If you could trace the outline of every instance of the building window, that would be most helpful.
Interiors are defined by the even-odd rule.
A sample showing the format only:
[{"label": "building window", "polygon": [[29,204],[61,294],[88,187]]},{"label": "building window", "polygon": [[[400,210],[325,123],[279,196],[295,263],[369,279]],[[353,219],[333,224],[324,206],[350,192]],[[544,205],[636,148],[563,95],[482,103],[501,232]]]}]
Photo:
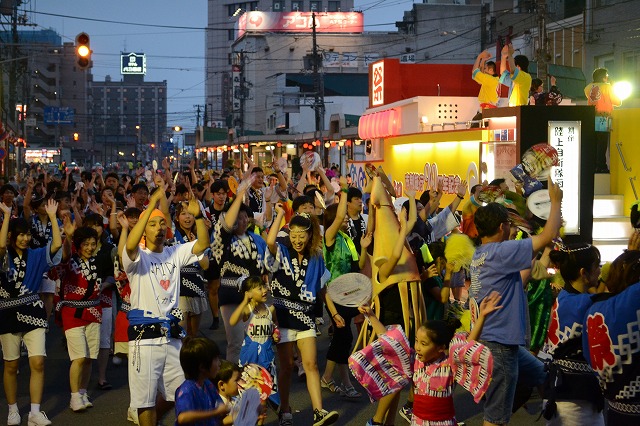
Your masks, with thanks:
[{"label": "building window", "polygon": [[340,11],[340,1],[329,1],[328,4],[328,12],[336,12]]},{"label": "building window", "polygon": [[236,33],[235,34],[235,29],[228,29],[228,41],[234,41]]},{"label": "building window", "polygon": [[228,6],[227,4],[228,12],[228,16],[233,16],[236,11],[238,7],[238,5],[234,4],[229,4]]},{"label": "building window", "polygon": [[251,11],[257,11],[258,9],[258,2],[252,2],[248,4],[250,5],[249,6]]},{"label": "building window", "polygon": [[284,0],[274,0],[272,8],[273,12],[283,12],[285,8],[285,4]]},{"label": "building window", "polygon": [[322,6],[322,2],[320,1],[310,1],[310,11],[320,11]]},{"label": "building window", "polygon": [[304,2],[302,1],[292,1],[291,4],[291,10],[294,11],[303,11],[304,9]]}]

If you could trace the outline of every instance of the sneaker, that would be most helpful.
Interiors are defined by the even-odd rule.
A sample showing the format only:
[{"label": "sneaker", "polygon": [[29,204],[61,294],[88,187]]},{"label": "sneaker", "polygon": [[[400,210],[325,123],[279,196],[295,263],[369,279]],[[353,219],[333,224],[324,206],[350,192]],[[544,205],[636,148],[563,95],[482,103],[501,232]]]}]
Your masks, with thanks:
[{"label": "sneaker", "polygon": [[400,416],[408,422],[411,423],[412,415],[412,411],[413,411],[412,407],[408,407],[407,405],[404,405],[399,411]]},{"label": "sneaker", "polygon": [[313,425],[316,426],[330,425],[336,422],[339,418],[339,414],[337,411],[333,411],[329,412],[323,409],[318,411],[317,408],[314,412],[314,421]]},{"label": "sneaker", "polygon": [[292,426],[293,424],[292,418],[293,418],[291,413],[281,412],[279,415],[279,426]]},{"label": "sneaker", "polygon": [[28,416],[28,426],[47,426],[52,424],[52,423],[48,418],[45,412],[41,411],[37,413],[30,412]]},{"label": "sneaker", "polygon": [[136,425],[140,424],[139,423],[138,418],[138,414],[137,409],[131,408],[133,407],[128,407],[127,414],[127,420],[134,423]]},{"label": "sneaker", "polygon": [[70,403],[70,407],[74,412],[78,412],[85,411],[87,408],[82,397],[82,395],[72,395],[71,398]]},{"label": "sneaker", "polygon": [[340,391],[340,395],[347,398],[352,399],[357,399],[361,397],[362,395],[360,392],[356,391],[354,387],[353,386],[349,386],[342,389]]},{"label": "sneaker", "polygon": [[91,401],[90,401],[87,393],[83,394],[81,394],[83,402],[86,408],[91,408],[94,406]]},{"label": "sneaker", "polygon": [[331,381],[327,382],[321,377],[320,381],[321,387],[322,388],[326,389],[333,393],[342,393],[343,391],[340,386],[336,385],[334,381],[335,380],[329,380]]},{"label": "sneaker", "polygon": [[370,419],[366,424],[365,426],[382,426],[382,424],[381,423],[377,423],[372,420],[374,419]]},{"label": "sneaker", "polygon": [[8,415],[7,424],[7,425],[16,426],[21,424],[21,417],[18,411],[10,411]]}]

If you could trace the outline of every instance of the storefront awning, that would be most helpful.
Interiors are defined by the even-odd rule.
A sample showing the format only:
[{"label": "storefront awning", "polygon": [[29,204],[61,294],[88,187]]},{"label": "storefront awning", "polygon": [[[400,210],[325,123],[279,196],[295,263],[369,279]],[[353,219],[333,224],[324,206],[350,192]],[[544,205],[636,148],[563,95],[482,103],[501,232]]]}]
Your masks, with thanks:
[{"label": "storefront awning", "polygon": [[399,112],[395,109],[389,109],[383,111],[366,114],[360,117],[358,128],[358,134],[361,139],[367,139],[382,138],[399,134],[401,127],[401,117]]}]

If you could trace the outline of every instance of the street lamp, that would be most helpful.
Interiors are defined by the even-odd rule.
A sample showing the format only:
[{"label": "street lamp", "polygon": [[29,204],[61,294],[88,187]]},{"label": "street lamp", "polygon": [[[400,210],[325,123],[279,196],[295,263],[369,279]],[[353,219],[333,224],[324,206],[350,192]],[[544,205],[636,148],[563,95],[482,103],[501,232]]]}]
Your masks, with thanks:
[{"label": "street lamp", "polygon": [[136,127],[137,138],[137,142],[135,150],[135,154],[134,156],[138,158],[139,162],[141,157],[140,155],[141,149],[141,126],[136,124],[135,129]]},{"label": "street lamp", "polygon": [[[178,164],[178,169],[182,168],[183,155],[184,147],[184,136],[180,134],[180,138],[176,138],[178,133],[182,132],[183,128],[179,125],[175,125],[172,129],[174,131],[174,135],[171,139],[174,143],[174,154],[177,150],[176,160]],[[180,148],[180,144],[182,144],[182,148]]]}]

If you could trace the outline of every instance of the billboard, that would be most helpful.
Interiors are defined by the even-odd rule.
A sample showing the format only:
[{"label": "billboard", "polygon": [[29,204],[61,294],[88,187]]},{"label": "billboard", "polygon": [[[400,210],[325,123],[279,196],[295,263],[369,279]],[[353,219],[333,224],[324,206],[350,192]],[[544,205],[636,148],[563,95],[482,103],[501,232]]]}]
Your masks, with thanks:
[{"label": "billboard", "polygon": [[139,74],[146,75],[146,55],[142,53],[133,53],[121,54],[121,74]]},{"label": "billboard", "polygon": [[[308,33],[312,32],[313,23],[312,14],[315,12],[285,12],[281,13],[273,12],[250,11],[243,14],[239,19],[236,25],[238,39],[247,31],[260,32],[304,32]],[[316,33],[362,33],[364,29],[363,12],[323,12],[315,14]]]}]

